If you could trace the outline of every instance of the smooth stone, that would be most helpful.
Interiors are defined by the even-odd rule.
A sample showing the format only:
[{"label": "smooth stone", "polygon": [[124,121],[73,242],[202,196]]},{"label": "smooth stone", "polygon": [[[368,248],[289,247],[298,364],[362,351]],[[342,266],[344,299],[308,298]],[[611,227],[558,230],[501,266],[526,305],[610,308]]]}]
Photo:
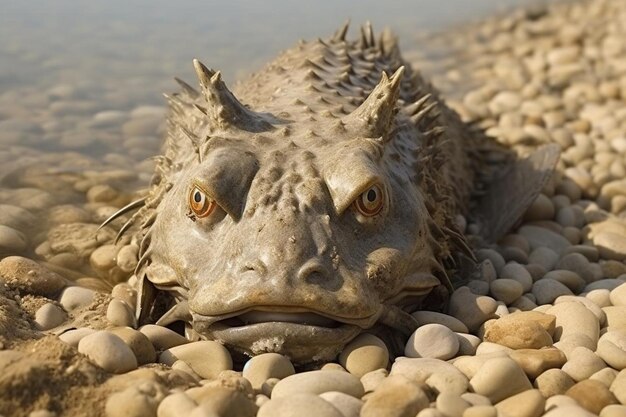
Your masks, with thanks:
[{"label": "smooth stone", "polygon": [[451,296],[448,309],[450,314],[465,324],[471,333],[476,330],[487,320],[494,317],[497,307],[497,303],[493,298],[486,296],[478,296],[472,293],[468,287],[460,287]]},{"label": "smooth stone", "polygon": [[587,411],[583,408],[574,404],[569,405],[565,405],[554,408],[551,409],[544,414],[543,417],[596,417],[596,415]]},{"label": "smooth stone", "polygon": [[594,279],[593,273],[590,268],[590,263],[588,259],[583,255],[579,253],[570,253],[563,256],[559,261],[556,266],[557,269],[563,270],[567,270],[572,271],[576,273],[586,282],[592,282]]},{"label": "smooth stone", "polygon": [[265,402],[260,408],[256,417],[343,417],[342,413],[330,403],[317,395],[309,393],[294,393],[284,397],[273,398],[269,401]]},{"label": "smooth stone", "polygon": [[118,327],[107,330],[121,339],[131,348],[136,358],[139,365],[143,365],[155,362],[157,357],[154,347],[148,338],[142,333],[129,327]]},{"label": "smooth stone", "polygon": [[472,406],[483,406],[487,405],[488,406],[492,405],[490,400],[486,397],[482,395],[468,392],[461,395],[461,399],[462,398],[466,401]]},{"label": "smooth stone", "polygon": [[[547,346],[551,346],[553,342],[549,334],[536,320],[528,319],[524,311],[518,313],[503,317],[485,326],[484,341],[495,343],[506,346],[512,349],[538,349]],[[538,314],[535,311],[530,313]]]},{"label": "smooth stone", "polygon": [[607,231],[603,231],[593,236],[593,243],[598,248],[601,258],[622,261],[626,260],[626,238],[620,233],[615,233]]},{"label": "smooth stone", "polygon": [[275,385],[272,391],[272,399],[290,396],[296,393],[309,393],[318,395],[324,392],[333,391],[341,392],[352,396],[356,398],[361,398],[365,392],[363,386],[358,377],[346,372],[330,370],[319,370],[299,373],[287,377],[283,379]]},{"label": "smooth stone", "polygon": [[474,279],[467,282],[466,286],[468,287],[473,294],[480,295],[488,295],[489,293],[490,283],[486,282],[487,281],[478,280]]},{"label": "smooth stone", "polygon": [[120,300],[113,298],[110,302],[107,309],[106,315],[107,319],[111,325],[115,326],[136,328],[137,324],[137,321],[134,313],[126,303]]},{"label": "smooth stone", "polygon": [[35,314],[35,322],[41,330],[48,330],[58,326],[62,324],[67,318],[67,314],[61,308],[54,304],[50,303],[46,303],[37,310]]},{"label": "smooth stone", "polygon": [[351,396],[340,392],[333,391],[320,394],[319,397],[323,399],[331,404],[340,411],[343,417],[359,417],[361,409],[364,402]]},{"label": "smooth stone", "polygon": [[521,296],[524,292],[524,287],[518,280],[501,278],[491,282],[490,287],[490,293],[496,300],[501,301],[506,304],[510,304]]},{"label": "smooth stone", "polygon": [[197,375],[189,365],[185,362],[181,360],[178,360],[172,364],[171,367],[174,370],[182,371],[191,376],[194,380],[199,381],[202,379],[199,375]]},{"label": "smooth stone", "polygon": [[111,297],[122,301],[126,303],[133,311],[136,306],[137,298],[137,291],[133,288],[127,283],[120,283],[115,285],[111,291]]},{"label": "smooth stone", "polygon": [[139,249],[138,245],[134,244],[130,244],[124,246],[117,252],[116,261],[117,266],[123,271],[129,273],[134,271],[137,265],[138,261],[138,255]]},{"label": "smooth stone", "polygon": [[18,256],[10,256],[0,260],[0,283],[3,283],[9,287],[31,294],[49,297],[53,297],[69,284],[68,280],[42,266],[38,263],[30,259]]},{"label": "smooth stone", "polygon": [[588,348],[580,346],[573,350],[566,363],[561,369],[568,374],[573,380],[578,382],[588,378],[596,372],[606,367],[606,363],[601,358]]},{"label": "smooth stone", "polygon": [[390,375],[402,375],[415,382],[420,383],[424,383],[438,392],[450,392],[460,395],[466,392],[468,387],[468,380],[466,376],[453,365],[442,360],[426,358],[402,358],[401,360],[397,359],[391,367]]},{"label": "smooth stone", "polygon": [[612,330],[601,336],[598,343],[596,352],[608,365],[617,370],[621,370],[626,368],[626,330]]},{"label": "smooth stone", "polygon": [[4,225],[13,229],[22,230],[36,223],[37,219],[34,215],[27,210],[17,206],[5,204],[0,204],[0,224]]},{"label": "smooth stone", "polygon": [[479,261],[484,262],[485,260],[489,260],[497,273],[504,267],[505,261],[503,257],[498,252],[493,249],[488,248],[484,248],[476,251],[476,256]]},{"label": "smooth stone", "polygon": [[572,301],[573,302],[578,302],[582,304],[590,311],[595,315],[598,320],[601,327],[606,323],[606,315],[599,306],[590,300],[584,297],[580,296],[561,296],[555,300],[554,304],[559,304],[559,303]]},{"label": "smooth stone", "polygon": [[605,385],[598,381],[590,380],[584,380],[576,384],[564,394],[571,397],[581,406],[592,413],[599,414],[604,407],[614,404],[618,404],[617,399]]},{"label": "smooth stone", "polygon": [[611,385],[610,390],[615,396],[621,404],[626,405],[626,370],[621,370]]},{"label": "smooth stone", "polygon": [[587,336],[583,334],[579,333],[575,333],[567,336],[563,338],[563,336],[559,342],[554,343],[553,347],[557,348],[563,352],[569,360],[574,350],[579,347],[584,347],[590,350],[595,350],[597,346],[597,343],[595,343]]},{"label": "smooth stone", "polygon": [[573,333],[581,333],[588,337],[595,345],[599,337],[599,322],[596,316],[582,304],[578,302],[564,302],[555,305],[547,310],[545,314],[550,314],[556,317],[556,329],[553,338],[556,342]]},{"label": "smooth stone", "polygon": [[142,333],[147,336],[157,350],[166,350],[178,346],[189,343],[189,340],[177,333],[167,328],[166,327],[148,324],[140,327],[138,330]]},{"label": "smooth stone", "polygon": [[406,344],[404,352],[407,357],[414,358],[429,358],[446,360],[455,356],[459,348],[459,341],[456,335],[446,326],[439,324],[428,324],[418,328],[410,337]]},{"label": "smooth stone", "polygon": [[122,391],[115,393],[108,398],[105,407],[105,413],[107,417],[141,417],[156,416],[159,403],[164,398],[164,389],[153,381],[147,381],[136,386],[130,386]]},{"label": "smooth stone", "polygon": [[421,326],[428,324],[439,324],[443,325],[447,327],[454,332],[461,333],[468,333],[469,331],[465,324],[453,316],[437,312],[431,311],[423,311],[419,310],[410,314],[415,318],[416,318],[420,325]]},{"label": "smooth stone", "polygon": [[598,381],[604,384],[605,386],[610,387],[613,382],[617,376],[619,372],[616,370],[608,367],[604,368],[590,376],[589,379]]},{"label": "smooth stone", "polygon": [[554,368],[561,368],[567,361],[565,354],[558,349],[554,348],[545,348],[543,349],[522,349],[511,352],[509,356],[521,367],[530,379],[534,379],[545,372],[546,370]]},{"label": "smooth stone", "polygon": [[260,390],[262,385],[267,379],[272,378],[282,379],[288,376],[295,374],[295,369],[289,359],[283,355],[276,353],[265,353],[251,358],[245,365],[243,371],[243,377],[249,380],[255,390]]},{"label": "smooth stone", "polygon": [[489,360],[496,358],[508,357],[509,352],[498,350],[486,353],[482,353],[470,356],[465,356],[454,359],[453,363],[454,367],[460,371],[469,379],[475,376],[479,369]]},{"label": "smooth stone", "polygon": [[60,303],[66,311],[70,312],[77,309],[90,305],[93,301],[95,295],[95,291],[85,288],[76,286],[72,286],[66,288],[62,293],[59,299]]},{"label": "smooth stone", "polygon": [[610,295],[610,300],[613,306],[626,306],[626,284],[622,284],[611,290]]},{"label": "smooth stone", "polygon": [[622,417],[626,416],[626,405],[608,405],[600,412],[599,417]]},{"label": "smooth stone", "polygon": [[174,417],[185,416],[191,413],[197,405],[197,403],[191,399],[188,395],[183,392],[176,392],[165,397],[158,406],[156,417]]},{"label": "smooth stone", "polygon": [[526,268],[522,265],[516,262],[510,262],[503,267],[500,274],[500,279],[510,279],[514,280],[518,282],[522,285],[523,292],[527,292],[531,290],[533,280],[531,275]]},{"label": "smooth stone", "polygon": [[563,269],[558,269],[547,272],[542,278],[544,280],[550,279],[559,282],[564,285],[570,290],[575,293],[580,293],[583,289],[585,287],[586,283],[576,272]]},{"label": "smooth stone", "polygon": [[205,386],[201,388],[202,393],[201,398],[195,399],[199,405],[188,417],[210,416],[231,417],[253,417],[257,415],[258,408],[249,396],[238,390],[222,386],[213,386],[206,388]]},{"label": "smooth stone", "polygon": [[602,309],[606,316],[606,322],[607,330],[626,330],[626,306],[610,306],[604,307]]},{"label": "smooth stone", "polygon": [[544,412],[545,400],[541,392],[536,389],[530,389],[512,396],[495,404],[496,409],[505,416],[510,417],[540,417]]},{"label": "smooth stone", "polygon": [[545,398],[549,398],[558,395],[566,394],[564,393],[575,384],[575,381],[566,373],[560,369],[549,369],[544,372],[535,378],[533,386],[539,390]]},{"label": "smooth stone", "polygon": [[198,341],[177,346],[164,350],[159,356],[159,362],[170,366],[178,360],[182,360],[190,366],[196,374],[203,378],[208,379],[217,377],[219,373],[225,370],[231,370],[233,365],[231,356],[227,349],[219,343],[214,341]]},{"label": "smooth stone", "polygon": [[377,369],[366,374],[361,377],[360,380],[363,385],[365,393],[373,392],[380,384],[384,379],[388,377],[389,373],[386,369]]},{"label": "smooth stone", "polygon": [[380,416],[393,417],[414,417],[422,410],[429,407],[429,400],[427,396],[417,383],[401,375],[389,375],[373,393],[369,395],[361,410],[360,417],[376,417]]},{"label": "smooth stone", "polygon": [[25,251],[28,246],[28,242],[26,236],[19,231],[7,226],[0,224],[0,254],[6,255],[9,254],[17,254]]},{"label": "smooth stone", "polygon": [[90,328],[82,327],[84,328],[79,328],[67,331],[59,335],[59,339],[65,343],[73,347],[77,348],[79,343],[81,339],[87,336],[96,332],[96,330]]},{"label": "smooth stone", "polygon": [[553,231],[543,227],[530,225],[525,225],[519,229],[518,233],[526,238],[532,250],[534,250],[539,247],[548,247],[558,254],[563,253],[567,247],[571,245],[567,239]]},{"label": "smooth stone", "polygon": [[91,253],[90,258],[90,265],[96,270],[103,271],[107,271],[117,266],[116,257],[118,252],[118,248],[114,245],[104,245],[97,248]]},{"label": "smooth stone", "polygon": [[416,417],[448,417],[436,409],[432,408],[426,408],[424,409],[418,413]]},{"label": "smooth stone", "polygon": [[546,270],[552,270],[558,261],[560,255],[553,250],[547,247],[543,247],[538,247],[531,252],[529,256],[529,263],[541,265]]},{"label": "smooth stone", "polygon": [[455,333],[459,341],[459,349],[457,355],[461,356],[468,355],[472,355],[476,354],[476,350],[481,343],[482,342],[480,338],[471,334],[463,333]]},{"label": "smooth stone", "polygon": [[493,403],[497,403],[505,399],[521,392],[532,388],[531,384],[521,367],[512,359],[503,357],[491,359],[485,362],[475,375],[471,379],[469,384],[473,391],[489,398]]},{"label": "smooth stone", "polygon": [[551,304],[560,296],[567,295],[573,295],[572,291],[565,285],[553,279],[545,278],[534,282],[532,289],[532,293],[535,297],[538,305]]},{"label": "smooth stone", "polygon": [[498,413],[497,409],[493,406],[489,405],[480,405],[478,406],[473,406],[465,410],[462,417],[497,417]]},{"label": "smooth stone", "polygon": [[486,341],[483,341],[477,348],[476,352],[477,356],[494,353],[504,353],[509,354],[514,350],[503,345]]},{"label": "smooth stone", "polygon": [[449,417],[462,417],[465,410],[472,405],[463,399],[462,399],[460,395],[448,393],[442,393],[437,396],[436,401],[436,406],[437,410],[441,412],[444,416]]},{"label": "smooth stone", "polygon": [[626,281],[619,277],[612,279],[603,279],[590,283],[584,288],[584,292],[589,292],[593,290],[602,289],[608,290],[610,291],[625,283]]},{"label": "smooth stone", "polygon": [[389,353],[385,343],[376,336],[366,333],[362,333],[345,346],[344,350],[339,354],[339,363],[349,372],[359,378],[372,371],[382,368],[387,368],[389,361]]},{"label": "smooth stone", "polygon": [[115,373],[124,373],[137,368],[137,360],[132,350],[124,342],[121,338],[107,331],[99,331],[82,338],[78,345],[78,351],[87,356],[99,366],[108,372]]}]

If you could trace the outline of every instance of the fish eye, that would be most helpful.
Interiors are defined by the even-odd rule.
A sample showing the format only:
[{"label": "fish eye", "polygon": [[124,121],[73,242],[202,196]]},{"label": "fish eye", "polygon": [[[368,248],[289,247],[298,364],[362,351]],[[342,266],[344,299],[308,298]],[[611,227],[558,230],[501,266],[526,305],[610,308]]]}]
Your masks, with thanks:
[{"label": "fish eye", "polygon": [[191,190],[189,194],[189,199],[188,203],[190,209],[196,217],[201,218],[206,217],[212,213],[216,205],[215,201],[209,198],[203,190],[196,186],[194,186]]},{"label": "fish eye", "polygon": [[371,217],[380,213],[383,208],[385,199],[383,188],[380,185],[376,184],[366,190],[355,200],[354,205],[357,211],[364,216]]}]

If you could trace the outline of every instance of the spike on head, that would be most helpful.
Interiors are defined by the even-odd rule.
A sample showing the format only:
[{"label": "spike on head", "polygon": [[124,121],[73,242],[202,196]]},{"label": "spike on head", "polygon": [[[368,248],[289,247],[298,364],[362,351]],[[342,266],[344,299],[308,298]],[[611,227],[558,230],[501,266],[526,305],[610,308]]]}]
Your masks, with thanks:
[{"label": "spike on head", "polygon": [[382,137],[386,139],[391,130],[390,127],[395,116],[395,109],[399,94],[399,90],[405,67],[401,67],[390,77],[383,71],[381,80],[364,102],[344,119],[347,126],[361,136],[369,138],[375,138]]},{"label": "spike on head", "polygon": [[331,39],[332,42],[344,42],[349,28],[350,22],[349,18],[336,32]]}]

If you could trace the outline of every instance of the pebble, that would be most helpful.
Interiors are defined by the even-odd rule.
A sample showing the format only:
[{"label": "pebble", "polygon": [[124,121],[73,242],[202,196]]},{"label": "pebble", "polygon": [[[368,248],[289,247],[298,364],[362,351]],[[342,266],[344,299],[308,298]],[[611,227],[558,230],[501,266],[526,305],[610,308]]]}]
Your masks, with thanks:
[{"label": "pebble", "polygon": [[97,248],[91,253],[90,258],[90,263],[93,268],[98,271],[108,271],[117,265],[116,258],[118,252],[118,248],[114,245],[104,245]]},{"label": "pebble", "polygon": [[372,371],[382,368],[387,368],[389,361],[389,353],[386,345],[382,340],[375,336],[364,332],[348,343],[339,356],[339,363],[349,372],[359,378]]},{"label": "pebble", "polygon": [[604,384],[605,386],[610,387],[613,382],[617,376],[619,372],[614,369],[608,367],[604,368],[590,376],[589,379],[598,381]]},{"label": "pebble", "polygon": [[546,310],[546,314],[550,314],[556,317],[556,330],[554,334],[554,340],[558,341],[573,333],[579,333],[588,337],[594,345],[594,350],[599,336],[599,322],[597,317],[583,305],[578,302],[571,301],[557,304]]},{"label": "pebble", "polygon": [[380,416],[393,417],[410,417],[415,416],[422,410],[429,407],[429,400],[427,396],[418,384],[411,380],[401,375],[389,375],[368,398],[361,410],[360,417],[376,417]]},{"label": "pebble", "polygon": [[406,344],[404,352],[407,357],[414,358],[430,358],[446,360],[455,356],[459,348],[459,342],[458,338],[452,330],[445,326],[440,324],[428,324],[418,328],[410,337]]},{"label": "pebble", "polygon": [[111,325],[116,326],[137,328],[137,321],[134,313],[126,303],[120,300],[113,298],[109,303],[106,314],[107,319]]},{"label": "pebble", "polygon": [[135,307],[137,300],[137,291],[133,288],[127,283],[120,283],[115,285],[111,291],[111,297],[122,301],[132,308],[133,311]]},{"label": "pebble", "polygon": [[138,258],[139,246],[135,244],[124,245],[117,253],[116,258],[116,263],[119,268],[123,271],[129,273],[134,271],[136,267],[138,262]]},{"label": "pebble", "polygon": [[364,388],[365,393],[371,392],[375,390],[382,381],[388,376],[389,372],[385,369],[377,369],[366,374],[361,377],[360,380]]},{"label": "pebble", "polygon": [[436,401],[436,406],[437,410],[441,412],[444,416],[449,417],[462,417],[465,410],[471,406],[471,404],[462,398],[460,395],[448,393],[442,393],[437,396]]},{"label": "pebble", "polygon": [[485,260],[489,260],[494,268],[496,272],[496,274],[500,272],[506,263],[503,257],[498,252],[493,249],[487,248],[483,248],[476,251],[476,256],[479,261],[484,262]]},{"label": "pebble", "polygon": [[610,291],[610,300],[613,306],[626,306],[626,284],[622,284]]},{"label": "pebble", "polygon": [[0,260],[0,282],[12,288],[31,294],[49,297],[53,297],[70,283],[66,279],[42,266],[38,263],[30,259],[18,256],[10,256]]},{"label": "pebble", "polygon": [[544,417],[596,417],[594,414],[589,412],[583,408],[577,405],[573,404],[571,405],[567,405],[561,406],[551,409],[542,416]]},{"label": "pebble", "polygon": [[621,370],[626,368],[626,330],[614,330],[608,332],[601,336],[598,343],[596,352],[608,365],[617,370]]},{"label": "pebble", "polygon": [[621,234],[605,231],[593,235],[593,244],[598,248],[601,258],[622,261],[626,260],[626,238]]},{"label": "pebble", "polygon": [[257,415],[258,408],[249,396],[238,390],[232,389],[222,386],[200,387],[201,395],[194,400],[200,404],[188,417],[210,416],[231,417],[253,417]]},{"label": "pebble", "polygon": [[203,378],[208,379],[217,377],[219,373],[225,370],[231,370],[233,366],[232,359],[227,349],[220,343],[213,341],[198,341],[169,348],[163,351],[159,356],[159,362],[170,366],[178,360],[182,360],[190,366],[196,374]]},{"label": "pebble", "polygon": [[[502,278],[493,281],[490,285],[490,293],[496,300],[501,301],[506,304],[510,304],[524,294],[524,287],[518,280]],[[527,275],[531,282],[530,275]]]},{"label": "pebble", "polygon": [[626,306],[609,306],[607,307],[603,307],[602,310],[606,316],[606,321],[607,331],[614,330],[626,330]]},{"label": "pebble", "polygon": [[442,360],[426,358],[403,358],[401,359],[396,359],[391,368],[390,375],[402,375],[415,382],[420,383],[424,383],[435,390],[440,393],[447,392],[460,395],[466,392],[468,387],[468,379],[462,372],[453,365]]},{"label": "pebble", "polygon": [[615,396],[621,404],[626,405],[626,370],[621,370],[611,385],[610,390]]},{"label": "pebble", "polygon": [[529,256],[529,263],[541,265],[546,270],[552,270],[558,261],[560,255],[553,250],[547,247],[538,247],[531,252]]},{"label": "pebble", "polygon": [[515,361],[524,371],[530,379],[534,379],[549,369],[556,368],[561,368],[567,361],[565,354],[558,349],[554,348],[545,348],[543,349],[520,349],[510,353],[509,357]]},{"label": "pebble", "polygon": [[535,389],[530,389],[512,396],[497,403],[494,407],[503,415],[509,417],[539,417],[543,414],[545,405],[545,399],[539,390]]},{"label": "pebble", "polygon": [[[506,316],[485,325],[484,341],[491,342],[506,346],[512,349],[537,349],[547,346],[551,346],[553,342],[549,333],[536,321],[523,312]],[[551,322],[554,323],[554,317]],[[534,312],[529,313],[539,314]]]},{"label": "pebble", "polygon": [[176,392],[165,397],[158,406],[157,413],[156,412],[157,417],[174,417],[185,416],[191,413],[191,412],[197,405],[197,403],[191,399],[188,395],[183,392]]},{"label": "pebble", "polygon": [[491,359],[496,358],[508,357],[510,353],[502,350],[497,350],[486,353],[481,353],[474,356],[465,356],[454,359],[453,366],[463,373],[467,378],[471,379],[486,362]]},{"label": "pebble", "polygon": [[0,254],[5,256],[8,255],[12,255],[21,253],[26,250],[28,246],[28,242],[24,234],[19,231],[7,226],[0,224]]},{"label": "pebble", "polygon": [[142,333],[147,336],[157,350],[166,350],[176,346],[179,346],[190,342],[186,338],[175,332],[167,328],[166,327],[148,324],[140,327],[138,330]]},{"label": "pebble", "polygon": [[124,342],[121,338],[107,331],[99,331],[82,338],[78,345],[78,351],[87,356],[99,366],[108,372],[115,373],[124,373],[137,368],[137,361],[133,352]]},{"label": "pebble", "polygon": [[73,347],[77,348],[79,343],[81,339],[88,335],[92,334],[96,332],[96,330],[89,328],[83,327],[67,331],[59,335],[59,339],[65,343]]},{"label": "pebble", "polygon": [[553,279],[545,278],[534,282],[532,289],[532,293],[535,297],[538,305],[552,304],[556,298],[565,295],[573,295],[572,291],[565,285]]},{"label": "pebble", "polygon": [[537,196],[537,197],[527,210],[524,215],[524,219],[528,221],[543,220],[550,220],[554,218],[555,212],[555,208],[553,203],[551,199],[542,193]]},{"label": "pebble", "polygon": [[529,225],[525,225],[519,229],[518,233],[525,237],[530,245],[532,251],[540,247],[548,247],[558,254],[563,253],[570,243],[567,239],[555,232],[543,227]]},{"label": "pebble", "polygon": [[428,324],[439,324],[443,325],[447,327],[454,332],[461,333],[469,333],[468,327],[459,320],[452,316],[438,312],[422,310],[419,310],[410,314],[415,318],[416,318],[420,325],[421,326]]},{"label": "pebble", "polygon": [[566,373],[560,369],[549,369],[544,372],[535,378],[533,386],[539,390],[545,398],[549,398],[558,395],[566,394],[564,393],[575,384],[575,381]]},{"label": "pebble", "polygon": [[65,288],[62,293],[59,299],[60,303],[66,311],[70,312],[77,309],[90,305],[93,301],[95,293],[93,290],[77,286],[73,286]]},{"label": "pebble", "polygon": [[542,280],[548,280],[548,279],[556,281],[566,286],[571,292],[576,293],[580,293],[587,283],[575,272],[563,269],[557,269],[547,272],[542,278]]},{"label": "pebble", "polygon": [[37,310],[35,314],[35,322],[41,330],[48,330],[58,326],[62,324],[67,318],[67,314],[61,308],[54,304],[50,303],[46,303]]},{"label": "pebble", "polygon": [[494,317],[497,307],[497,303],[493,298],[486,296],[478,296],[472,293],[468,287],[464,286],[457,289],[451,296],[449,304],[449,314],[464,323],[471,333],[476,330],[487,320]]},{"label": "pebble", "polygon": [[561,369],[568,374],[575,381],[579,382],[590,377],[593,374],[606,367],[606,363],[597,355],[589,349],[583,346],[577,346],[568,357],[568,361]]},{"label": "pebble", "polygon": [[359,417],[361,409],[364,402],[351,396],[340,392],[332,391],[320,394],[319,397],[327,401],[340,411],[343,417]]},{"label": "pebble", "polygon": [[277,353],[265,353],[251,358],[245,365],[243,371],[243,377],[249,380],[255,390],[259,391],[262,385],[267,379],[272,378],[282,379],[288,376],[295,374],[295,370],[292,364],[288,358]]},{"label": "pebble", "polygon": [[36,223],[37,218],[27,210],[17,206],[5,204],[0,204],[0,224],[4,225],[13,229],[22,230]]},{"label": "pebble", "polygon": [[474,335],[465,333],[455,333],[459,341],[459,349],[457,353],[458,356],[467,355],[475,355],[477,347],[481,344],[482,340],[478,337]]},{"label": "pebble", "polygon": [[622,417],[626,415],[626,405],[610,405],[608,406],[607,406],[600,412],[599,417]]},{"label": "pebble", "polygon": [[297,415],[299,417],[344,417],[340,411],[327,401],[314,394],[308,393],[295,393],[285,397],[273,398],[269,401],[265,402],[260,408],[256,417],[293,417]]},{"label": "pebble", "polygon": [[598,381],[590,380],[586,380],[579,382],[566,391],[565,395],[572,397],[581,406],[592,413],[599,414],[604,407],[614,404],[618,404],[617,399],[605,385]]},{"label": "pebble", "polygon": [[284,397],[292,395],[296,393],[309,393],[318,395],[324,392],[335,391],[350,395],[356,398],[361,398],[365,392],[363,386],[358,377],[344,371],[326,370],[318,370],[299,373],[287,377],[278,382],[274,387],[272,391],[271,399]]},{"label": "pebble", "polygon": [[470,381],[469,384],[474,392],[485,396],[495,403],[533,387],[523,371],[516,362],[509,358],[504,357],[487,360]]},{"label": "pebble", "polygon": [[134,329],[127,327],[118,327],[116,328],[108,329],[108,331],[117,336],[124,341],[125,344],[129,346],[135,355],[136,358],[139,365],[143,365],[155,362],[157,357],[154,347],[148,338],[142,333]]},{"label": "pebble", "polygon": [[136,386],[131,386],[110,396],[107,400],[105,407],[105,413],[107,417],[141,417],[156,416],[159,402],[162,400],[164,395],[163,390],[158,384],[152,381],[148,381]]},{"label": "pebble", "polygon": [[497,417],[498,413],[497,409],[493,406],[489,405],[481,405],[477,406],[473,406],[465,410],[462,417]]}]

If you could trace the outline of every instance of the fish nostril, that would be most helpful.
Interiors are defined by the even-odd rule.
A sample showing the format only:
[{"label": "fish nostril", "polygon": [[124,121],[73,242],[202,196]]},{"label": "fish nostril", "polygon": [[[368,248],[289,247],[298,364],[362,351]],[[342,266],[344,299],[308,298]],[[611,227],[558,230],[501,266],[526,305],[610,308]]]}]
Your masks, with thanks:
[{"label": "fish nostril", "polygon": [[298,281],[303,282],[303,281],[312,284],[324,286],[324,284],[328,281],[329,275],[327,270],[322,263],[316,260],[309,260],[300,268],[297,274]]},{"label": "fish nostril", "polygon": [[241,271],[242,272],[256,271],[259,275],[265,275],[267,272],[267,268],[265,264],[261,261],[259,260],[254,260],[256,261],[247,262],[242,266]]}]

